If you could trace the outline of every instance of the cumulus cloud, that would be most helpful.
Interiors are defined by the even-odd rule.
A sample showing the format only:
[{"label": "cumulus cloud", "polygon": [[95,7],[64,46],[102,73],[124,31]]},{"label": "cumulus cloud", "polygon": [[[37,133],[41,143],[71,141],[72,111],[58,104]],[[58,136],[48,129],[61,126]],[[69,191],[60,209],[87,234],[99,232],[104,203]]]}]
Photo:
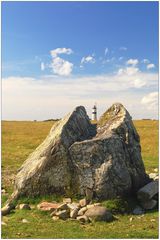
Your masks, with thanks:
[{"label": "cumulus cloud", "polygon": [[41,63],[41,71],[44,71],[45,69],[45,65],[42,61]]},{"label": "cumulus cloud", "polygon": [[65,54],[69,55],[73,53],[73,50],[69,48],[56,48],[58,49],[51,50],[50,53],[53,58],[57,57],[57,55],[61,54]]},{"label": "cumulus cloud", "polygon": [[105,48],[105,53],[104,51],[105,57],[109,51],[109,49],[107,48]]},{"label": "cumulus cloud", "polygon": [[69,55],[73,53],[72,49],[68,48],[59,48],[55,49],[50,51],[50,52],[52,59],[52,61],[50,65],[49,66],[52,70],[52,72],[58,75],[63,76],[68,76],[72,73],[73,67],[73,63],[70,62],[59,57],[58,55],[61,54],[65,54]]},{"label": "cumulus cloud", "polygon": [[51,62],[50,66],[52,69],[53,73],[57,74],[61,76],[69,76],[71,73],[73,68],[73,64],[70,62],[63,59],[59,57],[55,57],[57,58],[53,58],[52,63]]},{"label": "cumulus cloud", "polygon": [[93,55],[92,56],[90,55],[86,56],[88,57],[83,57],[81,60],[81,65],[85,63],[95,63],[95,59]]},{"label": "cumulus cloud", "polygon": [[144,59],[143,58],[142,63],[147,64],[150,62],[148,59]]},{"label": "cumulus cloud", "polygon": [[136,66],[139,62],[138,59],[130,59],[125,63],[128,65]]},{"label": "cumulus cloud", "polygon": [[158,106],[158,92],[152,92],[142,98],[141,103],[147,107],[149,109],[156,109]]},{"label": "cumulus cloud", "polygon": [[128,48],[123,46],[119,48],[119,50],[126,51],[127,49]]},{"label": "cumulus cloud", "polygon": [[147,67],[147,69],[150,69],[155,68],[155,65],[151,63],[152,64],[148,64]]},{"label": "cumulus cloud", "polygon": [[134,75],[139,72],[139,68],[133,67],[128,67],[124,68],[120,68],[118,71],[118,75],[126,75],[130,76]]}]

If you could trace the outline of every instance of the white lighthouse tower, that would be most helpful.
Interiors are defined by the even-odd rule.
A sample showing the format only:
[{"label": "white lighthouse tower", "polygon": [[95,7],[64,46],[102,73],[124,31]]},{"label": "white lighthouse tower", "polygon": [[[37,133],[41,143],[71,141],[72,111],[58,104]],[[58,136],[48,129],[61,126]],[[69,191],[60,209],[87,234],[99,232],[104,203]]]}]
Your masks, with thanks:
[{"label": "white lighthouse tower", "polygon": [[98,121],[97,120],[97,109],[96,104],[95,104],[92,109],[92,120]]}]

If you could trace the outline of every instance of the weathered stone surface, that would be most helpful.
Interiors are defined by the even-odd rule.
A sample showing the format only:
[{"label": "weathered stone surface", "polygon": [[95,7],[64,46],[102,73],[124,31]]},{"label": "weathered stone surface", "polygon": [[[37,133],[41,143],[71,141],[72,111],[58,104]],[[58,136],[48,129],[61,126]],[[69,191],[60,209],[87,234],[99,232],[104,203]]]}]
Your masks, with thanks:
[{"label": "weathered stone surface", "polygon": [[51,218],[55,221],[56,221],[60,219],[59,216],[54,216]]},{"label": "weathered stone surface", "polygon": [[96,136],[89,140],[73,143],[70,148],[70,153],[74,167],[74,175],[73,180],[76,187],[76,191],[81,194],[85,194],[85,188],[93,189],[94,195],[95,196],[102,199],[106,199],[113,198],[119,195],[132,192],[137,192],[138,189],[146,184],[149,180],[145,172],[144,165],[141,156],[141,149],[139,136],[134,126],[128,111],[120,104],[114,104],[104,115],[100,120],[100,123],[97,128],[97,132]]},{"label": "weathered stone surface", "polygon": [[5,222],[1,221],[1,225],[3,225],[7,226],[7,224]]},{"label": "weathered stone surface", "polygon": [[158,180],[154,180],[156,181],[153,181],[149,183],[140,189],[139,190],[137,193],[137,197],[141,202],[145,202],[149,200],[155,195],[157,194],[159,189],[158,188]]},{"label": "weathered stone surface", "polygon": [[78,216],[80,216],[85,215],[83,214],[87,211],[87,207],[85,207],[81,208],[78,212]]},{"label": "weathered stone surface", "polygon": [[141,206],[146,210],[150,210],[156,207],[157,205],[157,201],[153,199],[143,202],[141,202]]},{"label": "weathered stone surface", "polygon": [[75,210],[71,210],[70,215],[70,216],[72,219],[76,219],[76,218],[78,214],[78,209],[73,209]]},{"label": "weathered stone surface", "polygon": [[67,210],[69,208],[67,204],[65,203],[60,204],[57,208],[57,210]]},{"label": "weathered stone surface", "polygon": [[111,212],[104,207],[100,206],[95,206],[91,208],[90,208],[85,212],[85,216],[86,216],[90,219],[97,221],[106,221],[108,222],[113,220],[113,216]]},{"label": "weathered stone surface", "polygon": [[85,207],[87,204],[87,199],[85,197],[83,200],[82,198],[79,202],[79,203],[81,207]]},{"label": "weathered stone surface", "polygon": [[39,210],[48,211],[53,211],[59,207],[61,205],[58,203],[47,202],[43,202],[39,204],[38,203],[37,207]]},{"label": "weathered stone surface", "polygon": [[107,199],[137,191],[141,187],[148,183],[149,179],[146,174],[141,156],[141,150],[139,136],[134,126],[128,111],[124,108],[122,104],[116,103],[102,116],[96,130],[95,126],[91,124],[84,107],[78,107],[64,118],[56,123],[52,128],[49,134],[42,144],[30,155],[19,170],[15,180],[15,190],[9,201],[10,202],[23,195],[32,196],[56,193],[66,193],[69,191],[86,196],[87,201],[95,197],[101,199]]},{"label": "weathered stone surface", "polygon": [[67,204],[68,208],[72,210],[79,209],[80,207],[79,203],[70,203],[72,204]]},{"label": "weathered stone surface", "polygon": [[30,208],[29,204],[20,204],[19,207],[20,210],[25,210],[23,209],[27,210],[31,210],[31,206]]},{"label": "weathered stone surface", "polygon": [[85,215],[81,216],[78,216],[77,219],[79,221],[82,223],[88,223],[89,222],[89,218]]},{"label": "weathered stone surface", "polygon": [[133,209],[133,214],[136,215],[140,215],[144,214],[144,210],[139,206],[136,206],[134,210]]},{"label": "weathered stone surface", "polygon": [[14,209],[15,208],[14,204],[10,203],[7,203],[1,210],[2,216],[4,216],[10,213],[10,211]]},{"label": "weathered stone surface", "polygon": [[57,208],[56,210],[53,210],[50,214],[51,217],[55,216],[57,212]]},{"label": "weathered stone surface", "polygon": [[28,223],[30,222],[26,219],[22,219],[22,223]]},{"label": "weathered stone surface", "polygon": [[158,173],[150,173],[149,176],[150,178],[155,180],[158,176]]},{"label": "weathered stone surface", "polygon": [[87,209],[89,209],[95,206],[99,206],[94,204],[93,204],[89,204],[85,207],[87,207]]},{"label": "weathered stone surface", "polygon": [[59,219],[66,220],[68,217],[69,219],[69,211],[65,210],[61,210],[63,211],[58,211],[56,214],[56,216],[60,217],[59,218]]},{"label": "weathered stone surface", "polygon": [[71,145],[77,141],[82,141],[91,138],[95,135],[96,131],[94,127],[91,124],[84,107],[78,107],[70,114],[69,114],[61,120],[56,123],[52,128],[49,134],[42,144],[30,155],[19,170],[15,180],[15,188],[19,192],[16,194],[23,195],[32,196],[49,194],[57,192],[60,193],[65,193],[66,189],[70,188],[71,174],[71,168],[72,168],[68,150]]}]

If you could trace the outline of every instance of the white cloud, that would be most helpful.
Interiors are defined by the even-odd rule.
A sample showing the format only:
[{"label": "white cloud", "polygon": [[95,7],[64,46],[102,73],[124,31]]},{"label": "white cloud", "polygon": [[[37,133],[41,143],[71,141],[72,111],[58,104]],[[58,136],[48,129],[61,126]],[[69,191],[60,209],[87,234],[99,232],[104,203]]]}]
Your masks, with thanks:
[{"label": "white cloud", "polygon": [[125,63],[128,65],[136,66],[139,62],[138,59],[130,59]]},{"label": "white cloud", "polygon": [[61,76],[69,76],[71,73],[73,68],[73,64],[70,62],[63,59],[59,57],[55,57],[57,58],[53,58],[52,63],[51,62],[50,66],[52,69],[53,73],[57,74]]},{"label": "white cloud", "polygon": [[88,63],[95,63],[95,59],[94,58],[92,54],[92,56],[90,55],[86,56],[88,57],[83,57],[81,60],[81,64]]},{"label": "white cloud", "polygon": [[134,87],[137,88],[141,88],[145,86],[146,86],[146,81],[141,79],[135,79],[134,82]]},{"label": "white cloud", "polygon": [[126,51],[127,49],[127,47],[120,47],[119,50]]},{"label": "white cloud", "polygon": [[147,64],[150,62],[148,59],[144,59],[143,58],[142,63]]},{"label": "white cloud", "polygon": [[131,76],[137,74],[139,72],[139,68],[133,67],[128,67],[124,68],[120,68],[118,71],[118,75],[126,75]]},{"label": "white cloud", "polygon": [[147,107],[149,109],[154,109],[154,111],[157,107],[158,109],[158,92],[152,92],[142,98],[141,103]]},{"label": "white cloud", "polygon": [[71,73],[73,69],[73,63],[70,62],[59,57],[58,55],[61,54],[65,54],[69,55],[73,53],[72,49],[68,48],[56,48],[58,49],[51,50],[50,53],[52,57],[52,61],[50,65],[49,66],[52,70],[52,72],[58,75],[63,76],[69,76]]},{"label": "white cloud", "polygon": [[104,51],[105,57],[109,51],[109,49],[107,48],[105,48],[105,53]]},{"label": "white cloud", "polygon": [[73,50],[69,48],[56,48],[58,49],[51,50],[50,53],[53,58],[57,57],[57,55],[61,54],[65,54],[69,55],[73,53]]},{"label": "white cloud", "polygon": [[97,101],[98,105],[98,111],[100,115],[114,102],[122,102],[134,118],[146,118],[150,117],[153,118],[157,117],[155,110],[146,111],[145,105],[141,104],[141,100],[144,96],[143,88],[154,91],[158,84],[158,74],[149,72],[148,73],[138,72],[134,75],[129,75],[125,74],[117,75],[118,74],[77,77],[71,76],[69,79],[62,76],[42,76],[40,79],[32,78],[9,77],[2,80],[2,119],[37,119],[59,118],[72,110],[76,106],[83,105],[87,108],[89,116],[91,113],[91,109],[94,102]]},{"label": "white cloud", "polygon": [[152,64],[148,64],[147,67],[147,69],[150,69],[155,68],[155,65],[151,63]]},{"label": "white cloud", "polygon": [[44,71],[45,69],[45,65],[42,61],[41,63],[41,71]]}]

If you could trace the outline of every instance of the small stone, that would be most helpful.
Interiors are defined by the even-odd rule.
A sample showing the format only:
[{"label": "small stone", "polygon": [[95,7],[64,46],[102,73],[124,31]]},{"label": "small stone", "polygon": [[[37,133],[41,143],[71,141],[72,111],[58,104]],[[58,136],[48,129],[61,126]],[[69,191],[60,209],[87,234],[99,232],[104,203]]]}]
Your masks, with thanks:
[{"label": "small stone", "polygon": [[152,222],[153,222],[157,221],[154,219],[149,220]]},{"label": "small stone", "polygon": [[[93,204],[89,204],[85,207],[87,207],[87,209],[89,209],[93,207],[95,207],[95,205]],[[97,205],[96,204],[96,206],[97,206]]]},{"label": "small stone", "polygon": [[144,214],[144,210],[139,206],[136,206],[134,210],[133,211],[134,216],[135,215],[139,215]]},{"label": "small stone", "polygon": [[85,197],[83,200],[82,198],[79,202],[79,203],[81,207],[85,207],[87,205],[87,201]]},{"label": "small stone", "polygon": [[6,194],[6,190],[4,189],[2,189],[1,192],[2,195],[5,195]]},{"label": "small stone", "polygon": [[26,219],[22,219],[22,223],[28,223],[30,222]]},{"label": "small stone", "polygon": [[30,204],[20,204],[19,207],[20,210],[25,210],[23,209],[27,210],[31,210],[30,206],[28,205]]},{"label": "small stone", "polygon": [[56,215],[57,211],[57,209],[55,210],[52,212],[51,212],[50,216],[52,217]]},{"label": "small stone", "polygon": [[90,208],[85,212],[85,215],[90,219],[97,221],[105,221],[109,222],[113,220],[113,216],[111,212],[104,207],[102,206],[95,206]]},{"label": "small stone", "polygon": [[133,221],[133,217],[132,216],[129,220],[130,222]]},{"label": "small stone", "polygon": [[52,218],[54,221],[59,220],[59,216],[53,216]]},{"label": "small stone", "polygon": [[8,225],[6,223],[2,221],[1,224],[2,225]]},{"label": "small stone", "polygon": [[59,203],[45,202],[45,201],[37,205],[37,207],[39,210],[48,211],[52,211],[58,208],[60,204]]},{"label": "small stone", "polygon": [[69,212],[66,210],[61,210],[63,211],[58,211],[56,214],[57,217],[58,215],[59,219],[66,220],[68,217],[69,219]]},{"label": "small stone", "polygon": [[72,204],[67,204],[68,208],[72,210],[77,209],[79,209],[79,204],[77,203],[70,203]]},{"label": "small stone", "polygon": [[57,208],[57,210],[67,210],[68,209],[68,205],[65,203],[60,204]]},{"label": "small stone", "polygon": [[154,172],[158,172],[158,168],[156,168],[155,167]]},{"label": "small stone", "polygon": [[85,207],[81,208],[78,212],[78,216],[83,216],[86,211],[87,211],[87,207]]},{"label": "small stone", "polygon": [[87,216],[83,215],[84,216],[79,216],[78,215],[77,220],[83,223],[85,223],[89,222],[89,218]]},{"label": "small stone", "polygon": [[72,202],[71,198],[63,198],[63,203],[66,203],[67,204]]},{"label": "small stone", "polygon": [[77,217],[78,213],[78,209],[73,209],[75,210],[71,210],[70,215],[71,218],[74,219]]},{"label": "small stone", "polygon": [[156,173],[150,173],[149,176],[152,180],[153,179],[157,178],[158,174]]}]

